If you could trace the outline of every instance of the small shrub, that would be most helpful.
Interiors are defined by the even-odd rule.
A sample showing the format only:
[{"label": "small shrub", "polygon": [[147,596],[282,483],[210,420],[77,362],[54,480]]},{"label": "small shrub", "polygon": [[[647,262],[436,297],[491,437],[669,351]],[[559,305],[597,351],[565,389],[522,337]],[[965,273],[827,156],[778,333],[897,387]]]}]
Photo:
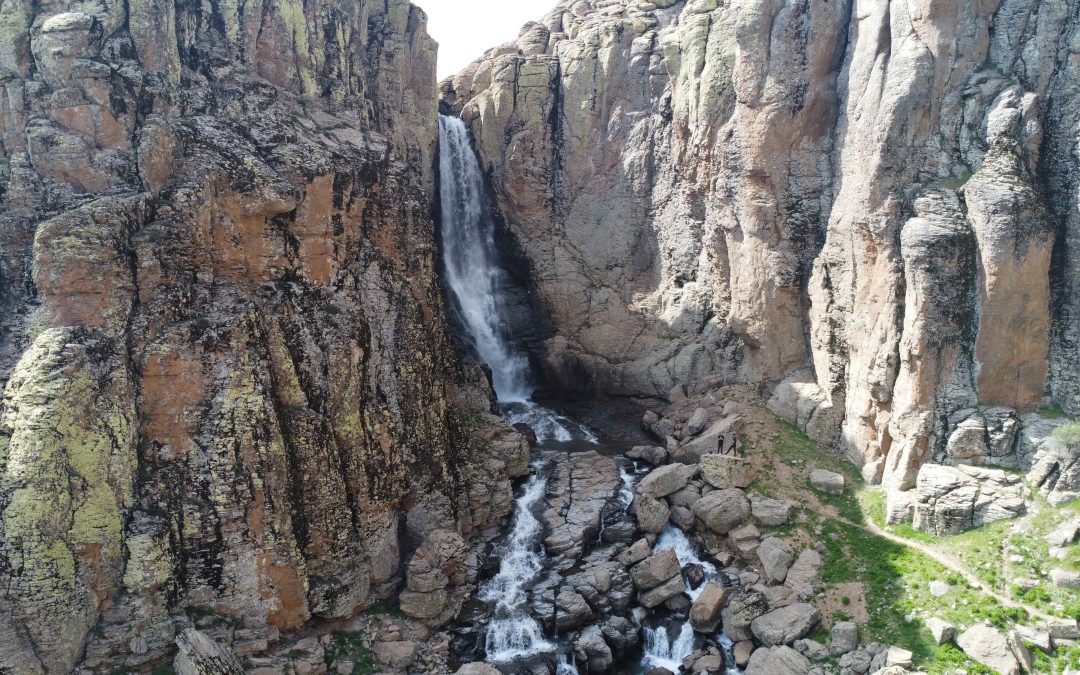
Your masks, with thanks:
[{"label": "small shrub", "polygon": [[1080,448],[1080,422],[1074,422],[1057,427],[1053,433],[1053,438],[1070,449]]}]

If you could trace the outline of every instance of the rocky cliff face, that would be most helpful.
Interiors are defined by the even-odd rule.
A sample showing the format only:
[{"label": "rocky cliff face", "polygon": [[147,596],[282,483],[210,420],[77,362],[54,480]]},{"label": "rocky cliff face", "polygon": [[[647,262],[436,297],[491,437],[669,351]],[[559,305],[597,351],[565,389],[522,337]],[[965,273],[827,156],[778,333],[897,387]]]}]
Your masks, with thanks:
[{"label": "rocky cliff face", "polygon": [[[1080,3],[1060,0],[845,0],[819,3],[801,0],[566,0],[512,43],[495,49],[442,86],[443,105],[469,121],[509,228],[532,268],[536,298],[559,333],[544,348],[553,381],[568,388],[654,396],[699,380],[747,381],[774,388],[773,408],[823,441],[839,443],[871,479],[910,489],[923,461],[962,459],[1016,464],[1018,412],[1050,403],[1080,413],[1080,371],[1077,367],[1080,227],[1076,104],[1080,75]],[[974,450],[952,438],[965,422],[984,442]]]},{"label": "rocky cliff face", "polygon": [[526,471],[520,437],[469,445],[491,405],[455,362],[436,278],[432,212],[436,137],[435,44],[426,36],[424,14],[406,1],[210,3],[164,0],[87,2],[66,1],[0,4],[0,484],[0,672],[67,673],[75,666],[133,668],[161,661],[192,620],[241,654],[259,652],[280,633],[314,620],[346,618],[400,588],[403,559],[438,527],[469,535],[511,509],[508,475]]}]

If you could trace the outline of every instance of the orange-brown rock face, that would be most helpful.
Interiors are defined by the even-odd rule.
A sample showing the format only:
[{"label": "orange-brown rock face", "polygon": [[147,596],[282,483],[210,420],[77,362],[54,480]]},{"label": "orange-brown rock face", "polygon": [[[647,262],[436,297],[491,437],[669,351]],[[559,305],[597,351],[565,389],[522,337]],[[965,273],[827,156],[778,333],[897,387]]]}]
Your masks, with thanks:
[{"label": "orange-brown rock face", "polygon": [[[1077,10],[1069,3],[1040,1],[846,0],[842,2],[686,0],[618,3],[579,0],[561,3],[539,22],[527,25],[516,42],[494,49],[442,86],[443,105],[470,123],[508,228],[532,270],[535,295],[557,331],[546,345],[546,362],[557,385],[626,394],[667,396],[671,386],[739,379],[775,389],[772,407],[823,441],[837,444],[872,478],[906,490],[924,461],[958,461],[949,440],[960,421],[1004,419],[1051,402],[1079,412],[1077,350],[1077,163],[1075,149],[1077,66]],[[1014,464],[1017,459],[986,455],[964,459]]]},{"label": "orange-brown rock face", "polygon": [[317,4],[286,0],[261,6],[207,8],[181,0],[0,6],[0,386],[0,672],[67,673],[78,663],[98,669],[143,667],[169,656],[175,636],[198,617],[217,614],[246,631],[214,637],[254,645],[313,620],[346,618],[401,589],[404,561],[430,532],[446,528],[467,537],[510,510],[510,476],[527,471],[517,434],[471,449],[462,419],[488,411],[487,394],[462,394],[455,386],[467,380],[453,354],[435,273],[432,160],[436,142],[435,45],[424,33],[424,14],[403,0]]}]

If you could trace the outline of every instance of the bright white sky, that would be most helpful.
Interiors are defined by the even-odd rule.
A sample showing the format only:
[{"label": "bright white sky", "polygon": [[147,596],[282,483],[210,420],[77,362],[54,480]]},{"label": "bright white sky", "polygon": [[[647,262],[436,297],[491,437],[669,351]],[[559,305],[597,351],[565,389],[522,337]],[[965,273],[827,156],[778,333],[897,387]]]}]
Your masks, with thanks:
[{"label": "bright white sky", "polygon": [[429,17],[428,32],[439,44],[438,75],[439,81],[458,72],[490,48],[515,39],[521,27],[529,21],[539,20],[556,4],[558,0],[411,0],[425,11]]}]

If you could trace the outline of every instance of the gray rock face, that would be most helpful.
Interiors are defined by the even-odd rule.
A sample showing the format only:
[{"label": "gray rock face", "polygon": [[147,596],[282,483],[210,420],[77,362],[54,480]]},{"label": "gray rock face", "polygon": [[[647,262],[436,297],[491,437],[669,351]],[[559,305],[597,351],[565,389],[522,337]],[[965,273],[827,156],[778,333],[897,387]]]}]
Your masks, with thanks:
[{"label": "gray rock face", "polygon": [[177,675],[242,675],[244,671],[238,658],[231,652],[215,642],[212,638],[192,628],[187,628],[176,640],[178,651],[172,663]]},{"label": "gray rock face", "polygon": [[709,529],[718,534],[725,534],[746,521],[750,514],[750,504],[740,489],[731,488],[712,492],[704,496],[695,503],[692,510],[697,517],[702,520]]},{"label": "gray rock face", "polygon": [[798,603],[773,610],[753,620],[751,624],[751,630],[754,636],[765,646],[789,645],[796,640],[804,637],[810,633],[819,621],[819,612],[814,606],[804,603]]},{"label": "gray rock face", "polygon": [[[776,14],[760,3],[669,2],[619,5],[588,0],[555,9],[515,43],[493,51],[442,85],[444,103],[470,122],[508,224],[539,276],[538,289],[557,333],[544,347],[553,382],[657,397],[708,375],[776,386],[774,409],[821,441],[839,440],[870,478],[910,489],[924,460],[944,456],[961,410],[982,416],[990,442],[957,438],[955,451],[1010,462],[1011,423],[990,419],[987,410],[1038,408],[1044,390],[1073,413],[1080,410],[1080,371],[1073,357],[1080,342],[1080,213],[1074,204],[1080,173],[1073,149],[1080,68],[1053,46],[1075,39],[1067,2],[972,4],[943,16],[931,0],[902,5],[889,1],[853,15],[845,5],[806,5]],[[1055,234],[1065,244],[1053,258]]]},{"label": "gray rock face", "polygon": [[751,628],[752,622],[769,611],[769,605],[765,596],[759,592],[751,591],[735,594],[722,611],[722,620],[723,632],[736,641],[748,640],[754,636]]},{"label": "gray rock face", "polygon": [[951,467],[927,464],[920,469],[914,507],[914,525],[917,529],[939,535],[958,533],[985,523],[1017,516],[1024,512],[1023,486],[1019,477],[1002,471],[966,466]]},{"label": "gray rock face", "polygon": [[744,488],[751,486],[755,476],[755,471],[752,464],[747,459],[714,454],[705,454],[700,457],[701,474],[704,480],[717,489]]},{"label": "gray rock face", "polygon": [[548,452],[543,455],[551,464],[548,486],[549,496],[543,518],[549,532],[543,543],[547,553],[558,558],[560,566],[568,566],[581,557],[587,542],[595,541],[600,531],[602,513],[606,504],[618,491],[621,484],[617,465],[612,458],[593,451],[572,453]]}]

